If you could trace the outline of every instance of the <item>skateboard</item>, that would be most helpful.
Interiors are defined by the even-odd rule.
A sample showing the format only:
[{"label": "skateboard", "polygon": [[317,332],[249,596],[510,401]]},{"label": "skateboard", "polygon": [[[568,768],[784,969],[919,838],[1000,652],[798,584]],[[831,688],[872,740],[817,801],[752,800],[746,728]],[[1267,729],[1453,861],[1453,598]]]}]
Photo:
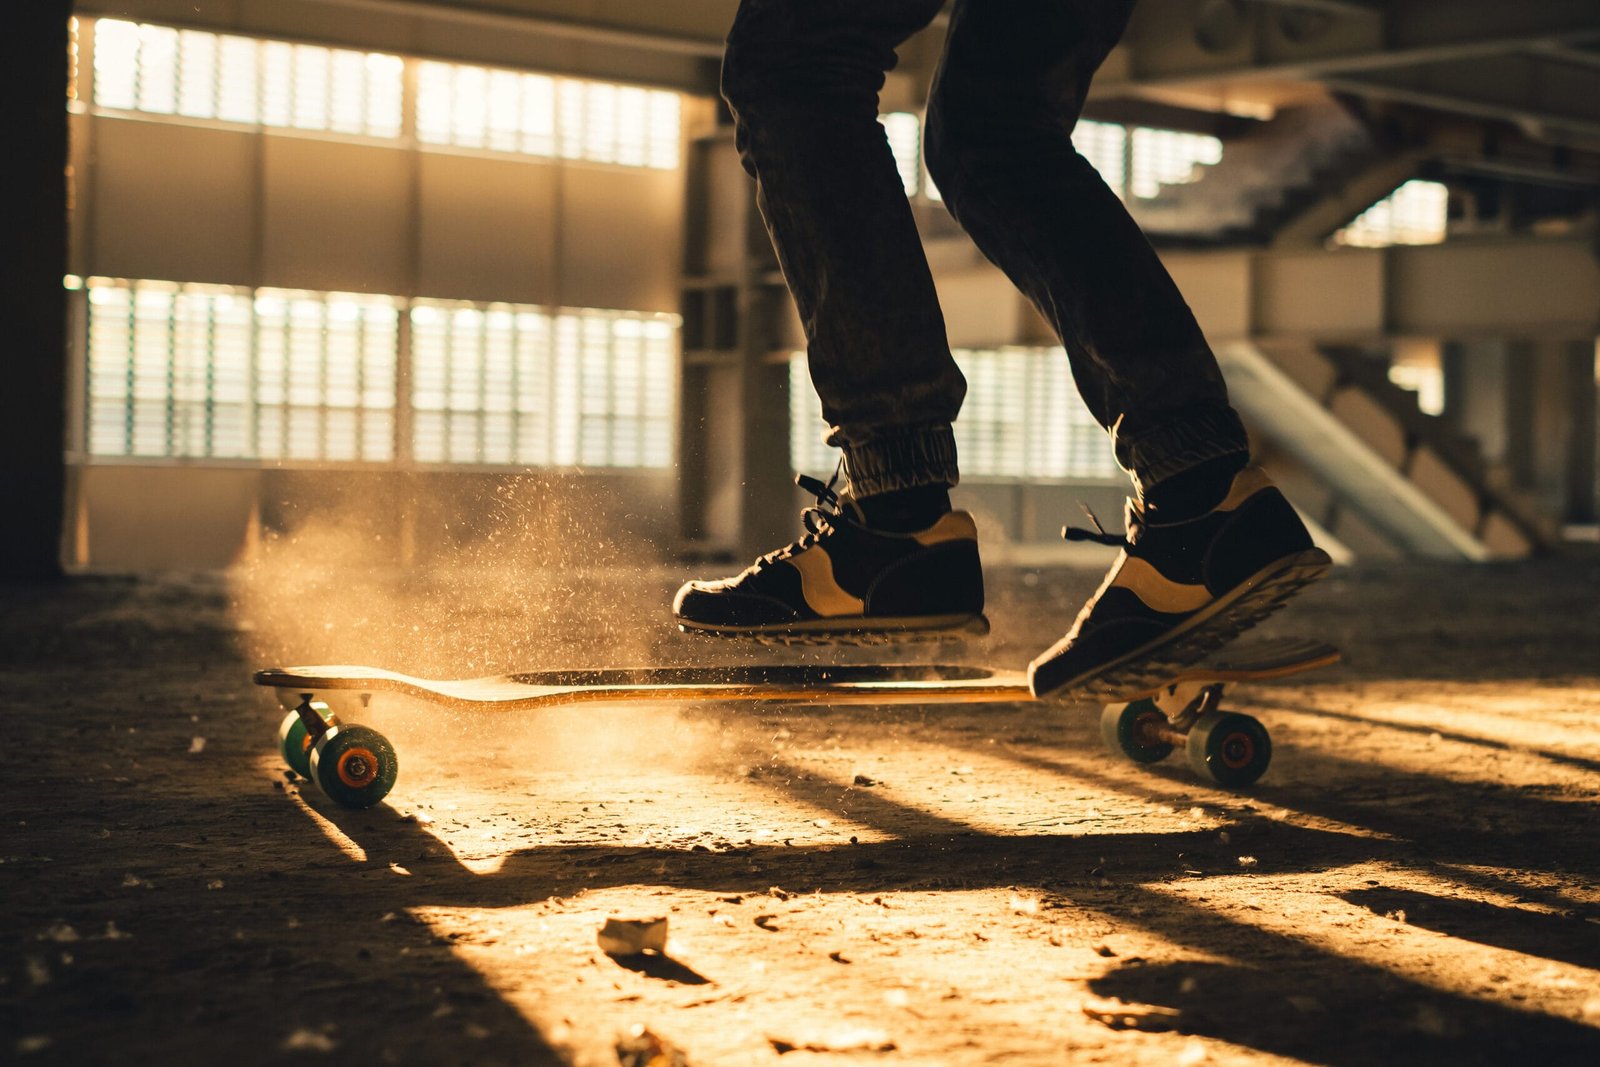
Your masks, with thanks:
[{"label": "skateboard", "polygon": [[[431,680],[371,667],[338,665],[262,669],[253,675],[254,684],[274,689],[287,712],[279,728],[279,749],[290,767],[340,805],[357,808],[378,804],[394,785],[399,762],[393,745],[372,727],[342,722],[331,706],[366,708],[378,694],[398,694],[454,710],[515,712],[582,704],[715,702],[760,705],[901,705],[1012,704],[1034,702],[1023,672],[952,664],[908,665],[868,664],[634,668],[539,671],[462,680]],[[1124,695],[1101,711],[1101,735],[1111,749],[1136,762],[1153,764],[1182,746],[1194,771],[1220,785],[1237,788],[1256,782],[1271,761],[1271,741],[1265,727],[1252,716],[1220,710],[1224,690],[1230,683],[1268,681],[1331,665],[1340,653],[1325,643],[1296,638],[1242,641],[1174,674],[1152,690]],[[1071,702],[1071,692],[1053,695],[1048,702]]]}]

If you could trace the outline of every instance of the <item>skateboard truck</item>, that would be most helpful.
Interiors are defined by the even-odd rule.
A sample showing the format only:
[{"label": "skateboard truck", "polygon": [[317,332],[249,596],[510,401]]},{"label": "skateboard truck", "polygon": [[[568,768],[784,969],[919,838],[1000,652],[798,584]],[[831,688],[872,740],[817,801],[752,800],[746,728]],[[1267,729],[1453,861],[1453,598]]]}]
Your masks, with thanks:
[{"label": "skateboard truck", "polygon": [[[325,702],[315,700],[315,691],[298,691],[299,700],[281,722],[279,732],[280,751],[293,771],[317,784],[325,794],[343,806],[361,808],[376,804],[391,790],[397,775],[398,764],[393,745],[382,735],[365,726],[342,724]],[[360,697],[363,709],[370,705],[371,692],[361,692]]]},{"label": "skateboard truck", "polygon": [[1262,724],[1251,716],[1219,710],[1225,686],[1223,682],[1192,680],[1169,684],[1154,695],[1130,702],[1107,704],[1102,713],[1102,737],[1108,746],[1139,763],[1156,763],[1178,748],[1184,749],[1192,768],[1200,775],[1224,786],[1237,787],[1253,784],[1267,768],[1271,758],[1271,739]]}]

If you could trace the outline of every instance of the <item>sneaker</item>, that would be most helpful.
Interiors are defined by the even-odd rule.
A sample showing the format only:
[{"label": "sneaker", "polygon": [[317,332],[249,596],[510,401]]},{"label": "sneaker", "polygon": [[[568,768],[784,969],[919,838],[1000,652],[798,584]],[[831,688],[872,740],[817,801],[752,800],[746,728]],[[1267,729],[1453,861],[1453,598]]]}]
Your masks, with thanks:
[{"label": "sneaker", "polygon": [[1165,524],[1147,521],[1142,504],[1128,500],[1125,537],[1072,529],[1062,531],[1068,539],[1120,544],[1123,549],[1099,589],[1081,611],[1070,631],[1029,665],[1029,684],[1036,697],[1066,690],[1085,699],[1125,699],[1153,692],[1184,667],[1193,665],[1278,609],[1299,590],[1324,575],[1332,563],[1328,554],[1314,546],[1303,522],[1262,470],[1251,465],[1235,476],[1225,500],[1198,518]]},{"label": "sneaker", "polygon": [[906,533],[870,529],[858,504],[815,479],[802,476],[796,481],[817,496],[818,504],[802,513],[806,533],[797,541],[761,557],[738,575],[720,580],[687,582],[676,594],[672,613],[682,631],[727,636],[749,636],[782,643],[875,643],[931,637],[980,636],[988,632],[975,524],[968,512],[950,511],[924,530]]}]

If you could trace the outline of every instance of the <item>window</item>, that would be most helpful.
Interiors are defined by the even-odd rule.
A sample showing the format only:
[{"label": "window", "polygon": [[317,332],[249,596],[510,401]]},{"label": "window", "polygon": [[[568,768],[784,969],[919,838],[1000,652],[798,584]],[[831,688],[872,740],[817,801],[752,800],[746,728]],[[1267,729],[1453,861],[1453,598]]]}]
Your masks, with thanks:
[{"label": "window", "polygon": [[89,279],[86,449],[97,456],[385,461],[393,457],[394,399],[398,312],[391,297],[139,281]]},{"label": "window", "polygon": [[922,122],[918,115],[906,111],[880,115],[879,121],[883,126],[907,197],[916,195],[922,189],[923,169],[921,154]]},{"label": "window", "polygon": [[1187,183],[1197,178],[1196,168],[1202,165],[1213,165],[1221,161],[1222,142],[1214,137],[1180,131],[1137,127],[1131,130],[1130,173],[1126,191],[1133,196],[1146,199],[1158,196],[1163,185]]},{"label": "window", "polygon": [[549,314],[545,309],[521,305],[418,301],[411,308],[413,359],[412,363],[413,451],[418,462],[653,468],[671,465],[674,403],[677,316],[584,310]]},{"label": "window", "polygon": [[1445,407],[1444,380],[1439,343],[1431,341],[1402,341],[1395,342],[1391,355],[1388,377],[1392,383],[1415,394],[1418,408],[1426,414],[1441,415]]},{"label": "window", "polygon": [[398,56],[225,35],[110,19],[98,19],[93,22],[94,103],[99,107],[202,119],[397,139],[401,132],[403,60]]},{"label": "window", "polygon": [[1119,124],[1083,120],[1078,122],[1072,133],[1073,144],[1080,154],[1084,156],[1110,187],[1125,198],[1126,172],[1127,129]]},{"label": "window", "polygon": [[680,96],[672,92],[425,60],[418,64],[417,137],[422,143],[491,150],[668,170],[679,166]]},{"label": "window", "polygon": [[[1198,179],[1200,167],[1221,162],[1223,143],[1213,136],[1081,119],[1072,132],[1072,143],[1120,198],[1155,198],[1164,185],[1187,183]],[[880,115],[907,196],[921,194],[931,200],[942,199],[921,161],[922,141],[921,116],[906,111]]]},{"label": "window", "polygon": [[1405,183],[1389,196],[1375,204],[1334,235],[1333,243],[1337,245],[1364,247],[1384,247],[1400,244],[1430,244],[1443,242],[1446,232],[1449,190],[1441,183],[1413,180]]},{"label": "window", "polygon": [[[985,350],[956,350],[954,355],[970,386],[955,431],[963,476],[1021,480],[1105,479],[1118,475],[1108,436],[1085,408],[1074,384],[1064,348],[1009,347]],[[810,382],[804,355],[791,362],[791,458],[795,469],[825,476],[837,463],[838,453],[823,443],[821,405]]]}]

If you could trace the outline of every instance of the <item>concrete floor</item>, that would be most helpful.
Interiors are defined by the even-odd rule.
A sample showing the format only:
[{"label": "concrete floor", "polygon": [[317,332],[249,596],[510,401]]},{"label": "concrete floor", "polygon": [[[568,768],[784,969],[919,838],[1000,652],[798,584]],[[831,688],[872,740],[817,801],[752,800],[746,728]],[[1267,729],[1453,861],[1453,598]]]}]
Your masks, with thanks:
[{"label": "concrete floor", "polygon": [[[364,570],[333,545],[298,541],[227,577],[98,579],[0,594],[0,703],[13,737],[0,787],[0,1058],[36,1063],[269,1062],[305,1056],[420,1063],[617,1063],[616,1040],[644,1026],[700,1064],[783,1064],[1600,1062],[1600,565],[1594,558],[1502,567],[1400,566],[1339,571],[1270,624],[1270,631],[1327,637],[1347,650],[1345,665],[1283,683],[1239,688],[1233,705],[1261,714],[1276,739],[1276,762],[1258,787],[1236,794],[1200,782],[1178,758],[1149,769],[1111,759],[1098,744],[1095,709],[1055,706],[871,709],[602,708],[518,716],[446,715],[397,700],[364,716],[398,743],[404,770],[386,806],[343,812],[287,777],[273,750],[277,711],[248,675],[265,662],[366,662],[450,676],[537,667],[735,660],[741,648],[673,635],[657,613],[675,573],[467,560],[417,576]],[[987,644],[906,654],[1016,666],[1062,630],[1100,573],[1088,570],[990,573],[995,634]],[[618,962],[597,950],[594,931],[607,916],[668,916],[668,956]]]}]

